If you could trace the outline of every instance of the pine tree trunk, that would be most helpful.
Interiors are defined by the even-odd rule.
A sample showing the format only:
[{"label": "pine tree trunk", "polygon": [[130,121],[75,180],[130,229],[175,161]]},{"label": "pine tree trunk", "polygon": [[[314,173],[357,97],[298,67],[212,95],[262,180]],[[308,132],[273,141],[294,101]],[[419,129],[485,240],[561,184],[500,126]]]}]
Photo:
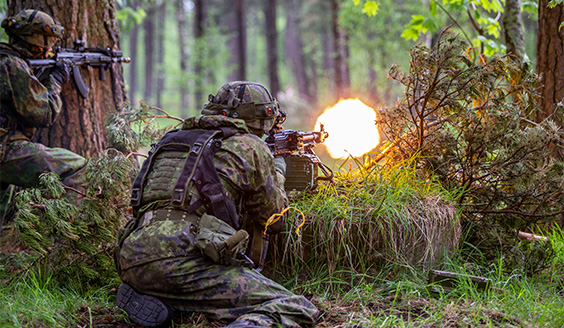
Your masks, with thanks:
[{"label": "pine tree trunk", "polygon": [[[128,56],[132,59],[129,69],[129,76],[128,80],[129,90],[129,97],[131,102],[134,103],[136,94],[138,89],[138,84],[137,82],[138,78],[137,63],[138,53],[137,55],[138,47],[139,24],[135,23],[130,32],[129,33],[129,50]],[[139,4],[139,0],[133,0],[131,4],[132,9],[137,10]]]},{"label": "pine tree trunk", "polygon": [[156,90],[157,97],[156,101],[157,107],[162,107],[162,94],[164,90],[164,82],[165,78],[164,65],[164,42],[166,31],[165,32],[166,12],[166,3],[164,0],[158,7],[157,36],[158,34],[157,45],[157,92]]},{"label": "pine tree trunk", "polygon": [[247,37],[245,20],[244,1],[242,0],[235,0],[236,10],[236,18],[238,35],[239,35],[237,44],[239,55],[239,59],[238,68],[241,81],[242,80],[246,80],[246,68],[247,58],[246,53]]},{"label": "pine tree trunk", "polygon": [[[188,34],[186,22],[186,13],[183,0],[176,0],[176,7],[177,11],[176,16],[178,24],[179,38],[179,48],[180,54],[179,58],[181,71],[184,77],[188,76],[188,50],[187,45]],[[188,109],[189,107],[189,100],[187,82],[183,77],[179,90],[181,98],[180,109],[180,113],[181,117],[187,117],[189,113]]]},{"label": "pine tree trunk", "polygon": [[333,0],[332,5],[332,33],[334,48],[334,61],[335,83],[335,95],[339,98],[344,98],[348,97],[349,89],[349,76],[347,64],[348,51],[347,46],[347,38],[345,33],[339,25],[338,20],[338,16],[340,4],[340,0]]},{"label": "pine tree trunk", "polygon": [[310,94],[308,87],[309,84],[306,73],[304,53],[302,39],[301,41],[299,30],[299,17],[295,8],[295,0],[285,0],[287,19],[285,33],[285,53],[286,57],[291,63],[293,68],[293,72],[296,79],[299,95],[304,99],[309,100]]},{"label": "pine tree trunk", "polygon": [[507,53],[511,55],[516,61],[521,62],[524,60],[525,50],[525,45],[523,31],[523,27],[521,15],[521,7],[520,0],[506,0],[505,6],[505,10],[503,18],[503,24],[506,47],[507,47]]},{"label": "pine tree trunk", "polygon": [[564,21],[564,5],[561,4],[553,8],[548,8],[549,0],[540,0],[539,7],[538,20],[539,24],[537,38],[537,73],[541,76],[540,90],[541,94],[540,101],[540,111],[537,117],[538,121],[550,116],[556,110],[556,104],[564,102],[564,27],[559,29],[560,24]]},{"label": "pine tree trunk", "polygon": [[[203,90],[202,89],[204,82],[202,64],[202,44],[196,47],[196,48],[199,53],[196,53],[195,59],[194,70],[194,74],[196,78],[196,82],[194,86],[194,100],[196,104],[201,104]],[[194,39],[200,42],[204,35],[205,8],[204,10],[205,0],[195,0],[194,3],[195,16],[194,25]]]},{"label": "pine tree trunk", "polygon": [[[106,72],[106,81],[99,80],[99,71],[90,67],[81,69],[82,78],[90,91],[85,100],[80,96],[71,82],[65,84],[62,91],[63,105],[62,111],[52,128],[39,130],[34,139],[50,147],[62,147],[87,157],[94,156],[104,150],[106,143],[104,121],[109,113],[120,111],[127,98],[121,65],[113,65],[113,68]],[[87,46],[106,46],[114,50],[120,49],[119,30],[116,15],[116,5],[114,0],[101,0],[97,1],[77,0],[56,1],[38,0],[8,0],[8,14],[13,15],[24,9],[32,8],[41,10],[51,15],[65,27],[65,34],[62,41],[62,47],[73,48],[73,40],[80,39],[85,41]]]},{"label": "pine tree trunk", "polygon": [[276,0],[267,0],[264,2],[265,24],[265,32],[267,48],[267,71],[269,79],[269,83],[268,87],[273,97],[277,97],[280,90],[280,86],[278,72],[278,60],[277,35],[278,35],[276,27]]},{"label": "pine tree trunk", "polygon": [[153,94],[153,86],[155,66],[154,49],[154,22],[155,12],[156,12],[154,3],[148,3],[147,14],[143,21],[144,35],[145,60],[144,95],[144,101],[151,102]]}]

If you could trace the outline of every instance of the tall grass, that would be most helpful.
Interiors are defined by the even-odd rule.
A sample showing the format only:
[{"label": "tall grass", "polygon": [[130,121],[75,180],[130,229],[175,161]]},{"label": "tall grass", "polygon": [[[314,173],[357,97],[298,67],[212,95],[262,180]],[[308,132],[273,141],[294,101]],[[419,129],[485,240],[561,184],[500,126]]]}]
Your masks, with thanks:
[{"label": "tall grass", "polygon": [[[61,287],[51,274],[46,274],[38,267],[26,270],[16,275],[8,267],[19,265],[26,255],[22,253],[0,257],[3,264],[0,268],[0,321],[0,327],[75,327],[80,312],[85,312],[92,317],[91,308],[108,307],[114,306],[108,301],[111,297],[108,292],[110,288],[103,288],[92,291],[84,287],[79,289],[76,284]],[[29,260],[25,258],[24,263]],[[88,319],[80,318],[87,321]]]},{"label": "tall grass", "polygon": [[[289,233],[278,237],[275,242],[273,267],[282,276],[293,281],[308,279],[308,287],[320,287],[313,289],[334,291],[351,286],[363,281],[368,281],[390,269],[418,267],[427,268],[436,265],[447,251],[457,248],[461,230],[456,209],[451,205],[454,195],[449,194],[433,181],[419,179],[411,163],[407,161],[392,167],[373,167],[368,169],[359,164],[357,170],[344,172],[336,177],[334,184],[325,184],[315,192],[302,194],[292,201],[293,205],[306,214],[306,222],[299,237],[289,228]],[[301,223],[301,216],[296,215],[290,220],[294,228]],[[313,276],[319,280],[312,281]]]}]

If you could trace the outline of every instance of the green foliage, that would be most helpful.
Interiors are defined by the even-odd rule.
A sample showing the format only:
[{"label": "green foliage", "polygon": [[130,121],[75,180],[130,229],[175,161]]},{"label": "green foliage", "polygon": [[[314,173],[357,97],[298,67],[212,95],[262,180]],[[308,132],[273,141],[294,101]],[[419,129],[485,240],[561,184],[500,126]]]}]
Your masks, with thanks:
[{"label": "green foliage", "polygon": [[447,193],[434,181],[419,179],[412,162],[406,161],[391,167],[374,167],[367,169],[360,164],[358,170],[337,175],[335,183],[322,185],[317,192],[294,195],[291,204],[306,214],[306,222],[299,237],[293,231],[303,221],[297,213],[290,221],[290,233],[280,236],[277,243],[274,267],[286,279],[311,281],[306,288],[318,293],[349,289],[361,281],[370,281],[384,272],[401,268],[428,267],[439,261],[445,252],[456,247],[461,233],[456,211],[448,200],[456,197]]},{"label": "green foliage", "polygon": [[[113,113],[109,115],[105,123],[109,147],[114,148],[126,154],[137,151],[141,147],[147,147],[156,140],[160,139],[167,131],[171,129],[170,120],[180,121],[177,126],[182,123],[182,119],[171,115],[159,108],[151,106],[142,102],[139,108],[129,107],[118,113]],[[166,120],[162,123],[160,120]]]},{"label": "green foliage", "polygon": [[116,17],[119,22],[121,28],[127,31],[131,30],[132,27],[136,24],[140,24],[147,14],[145,10],[142,8],[135,9],[131,7],[127,6],[121,6],[116,12]]},{"label": "green foliage", "polygon": [[[490,258],[497,254],[499,244],[511,249],[516,243],[517,231],[530,228],[537,223],[553,220],[562,208],[561,198],[564,191],[564,163],[546,151],[564,144],[562,129],[549,118],[539,124],[533,123],[531,117],[536,109],[536,78],[523,68],[506,59],[495,57],[488,59],[481,57],[474,59],[468,46],[454,35],[447,33],[440,40],[438,45],[431,49],[420,45],[411,51],[412,59],[409,74],[392,68],[389,75],[406,87],[405,96],[394,108],[383,109],[378,123],[394,147],[387,159],[392,162],[417,155],[419,168],[429,176],[438,176],[444,188],[463,191],[458,202],[463,209],[465,227],[470,230],[469,240],[482,249],[490,249]],[[545,261],[550,253],[545,253]]]},{"label": "green foliage", "polygon": [[45,173],[40,177],[41,189],[37,188],[26,189],[18,193],[16,199],[18,209],[14,221],[14,226],[19,232],[18,236],[27,247],[40,256],[35,260],[46,274],[56,276],[59,284],[104,284],[116,278],[112,255],[117,230],[124,222],[124,213],[128,200],[133,162],[120,153],[108,151],[98,158],[89,160],[82,172],[82,178],[87,184],[83,193],[63,185],[55,173]]}]

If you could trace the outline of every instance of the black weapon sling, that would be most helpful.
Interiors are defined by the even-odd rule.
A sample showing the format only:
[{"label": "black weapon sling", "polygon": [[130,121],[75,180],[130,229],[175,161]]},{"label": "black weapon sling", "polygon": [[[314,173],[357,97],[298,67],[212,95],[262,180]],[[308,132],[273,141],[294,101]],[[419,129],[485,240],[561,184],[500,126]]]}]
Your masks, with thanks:
[{"label": "black weapon sling", "polygon": [[[135,211],[140,209],[146,178],[153,168],[155,156],[162,151],[173,150],[184,150],[188,152],[180,175],[175,185],[171,201],[172,207],[192,213],[202,205],[206,207],[207,213],[215,216],[228,224],[235,229],[240,229],[239,218],[234,203],[221,183],[213,162],[214,153],[221,147],[222,139],[235,135],[236,131],[230,128],[224,127],[219,129],[209,130],[183,130],[179,129],[168,132],[153,148],[149,153],[149,157],[145,160],[139,173],[133,185],[131,200],[131,205]],[[188,195],[190,182],[194,182],[199,194],[199,199],[192,203]]]}]

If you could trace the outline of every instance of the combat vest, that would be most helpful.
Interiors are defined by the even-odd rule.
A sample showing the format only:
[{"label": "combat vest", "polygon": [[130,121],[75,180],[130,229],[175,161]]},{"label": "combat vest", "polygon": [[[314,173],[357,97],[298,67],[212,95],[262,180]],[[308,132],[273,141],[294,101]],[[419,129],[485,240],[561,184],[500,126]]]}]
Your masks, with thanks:
[{"label": "combat vest", "polygon": [[[213,162],[214,155],[220,148],[224,138],[234,135],[236,131],[230,128],[224,127],[219,129],[209,130],[187,130],[177,129],[169,132],[152,148],[139,173],[133,185],[131,199],[131,205],[135,214],[144,206],[153,202],[159,202],[163,205],[167,203],[166,207],[192,213],[204,205],[207,213],[221,219],[235,229],[240,229],[239,217],[235,206],[221,182]],[[197,200],[190,192],[194,186],[198,190]]]}]

